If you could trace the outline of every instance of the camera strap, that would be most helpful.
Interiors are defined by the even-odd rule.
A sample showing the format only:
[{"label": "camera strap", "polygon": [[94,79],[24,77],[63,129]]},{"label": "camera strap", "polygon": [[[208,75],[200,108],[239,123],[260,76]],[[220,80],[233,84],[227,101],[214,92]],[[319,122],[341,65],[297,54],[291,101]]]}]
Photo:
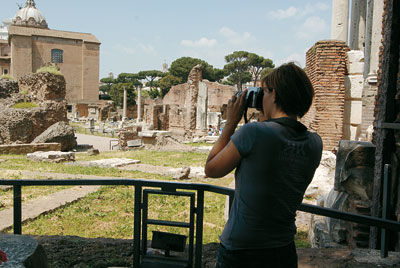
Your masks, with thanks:
[{"label": "camera strap", "polygon": [[243,115],[245,123],[246,125],[248,123],[247,112],[248,108],[246,104],[246,107],[245,107]]}]

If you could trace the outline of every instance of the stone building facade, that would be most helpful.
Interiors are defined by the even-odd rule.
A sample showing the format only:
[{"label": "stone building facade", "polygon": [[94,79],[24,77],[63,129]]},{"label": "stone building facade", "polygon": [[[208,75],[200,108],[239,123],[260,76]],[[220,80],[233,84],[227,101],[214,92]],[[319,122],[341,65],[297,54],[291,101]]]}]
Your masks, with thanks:
[{"label": "stone building facade", "polygon": [[8,41],[5,46],[1,40],[0,66],[3,70],[8,68],[10,75],[17,79],[29,73],[34,72],[45,64],[52,63],[56,65],[64,76],[67,84],[67,95],[66,97],[68,104],[82,103],[89,104],[98,102],[99,89],[98,85],[99,77],[99,65],[100,43],[98,39],[92,34],[73,32],[54,30],[49,29],[46,21],[44,17],[37,8],[34,1],[26,1],[25,7],[18,12],[8,30]]}]

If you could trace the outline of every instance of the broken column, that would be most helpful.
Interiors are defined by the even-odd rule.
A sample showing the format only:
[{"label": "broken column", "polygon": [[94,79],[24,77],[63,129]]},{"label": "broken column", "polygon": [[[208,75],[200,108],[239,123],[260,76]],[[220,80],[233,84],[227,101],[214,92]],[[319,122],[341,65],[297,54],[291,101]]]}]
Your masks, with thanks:
[{"label": "broken column", "polygon": [[331,37],[332,40],[338,40],[343,41],[347,44],[348,38],[348,32],[349,10],[349,0],[333,0],[332,11]]},{"label": "broken column", "polygon": [[368,79],[367,77],[369,83],[377,83],[377,73],[379,68],[378,63],[379,65],[379,48],[382,44],[382,26],[383,4],[383,0],[379,0],[377,1],[373,1],[373,13],[372,20],[369,21],[371,29],[370,50],[369,60]]},{"label": "broken column", "polygon": [[186,138],[191,138],[196,130],[196,123],[197,103],[199,84],[202,78],[202,67],[200,64],[193,67],[189,74],[187,83],[188,87],[186,92],[186,96],[184,105],[185,109],[185,119],[184,126],[185,134]]},{"label": "broken column", "polygon": [[352,0],[351,16],[350,39],[349,45],[352,50],[363,50],[365,41],[366,21],[366,0]]},{"label": "broken column", "polygon": [[123,101],[123,119],[124,121],[127,120],[127,91],[125,86],[123,89],[124,90]]},{"label": "broken column", "polygon": [[137,111],[137,122],[140,122],[141,120],[141,87],[138,87],[137,105],[138,110]]},{"label": "broken column", "polygon": [[208,99],[208,89],[206,84],[202,82],[199,82],[198,96],[197,101],[196,127],[196,131],[198,135],[207,135],[207,119]]}]

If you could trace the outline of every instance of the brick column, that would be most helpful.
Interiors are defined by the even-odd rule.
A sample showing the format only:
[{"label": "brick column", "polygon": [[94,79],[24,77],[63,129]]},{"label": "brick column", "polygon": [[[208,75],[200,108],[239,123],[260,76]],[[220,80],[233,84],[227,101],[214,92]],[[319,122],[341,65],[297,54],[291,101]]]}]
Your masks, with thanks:
[{"label": "brick column", "polygon": [[313,85],[315,92],[314,102],[310,110],[301,121],[312,131],[316,131],[322,138],[324,145],[324,150],[332,150],[337,149],[338,143],[343,137],[344,115],[345,85],[345,76],[347,73],[346,61],[347,63],[347,52],[349,49],[343,41],[329,40],[317,42],[306,54],[306,71]]}]

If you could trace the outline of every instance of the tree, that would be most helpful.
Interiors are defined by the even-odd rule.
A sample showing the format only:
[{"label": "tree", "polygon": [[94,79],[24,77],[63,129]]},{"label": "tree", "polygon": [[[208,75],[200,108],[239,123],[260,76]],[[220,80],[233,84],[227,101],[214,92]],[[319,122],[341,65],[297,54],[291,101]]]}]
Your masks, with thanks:
[{"label": "tree", "polygon": [[157,78],[161,78],[165,76],[166,76],[166,74],[160,71],[156,70],[150,70],[146,71],[142,71],[138,73],[139,77],[148,81],[148,82],[145,84],[149,86],[151,90],[155,87],[157,87],[157,85],[155,83]]},{"label": "tree", "polygon": [[258,81],[261,76],[262,71],[267,68],[273,69],[275,67],[272,61],[273,60],[268,59],[253,53],[249,53],[248,55],[249,69],[253,79],[253,86],[256,86],[256,82]]},{"label": "tree", "polygon": [[132,105],[136,104],[136,94],[135,89],[136,91],[138,87],[142,87],[143,85],[140,80],[139,81],[140,77],[138,74],[130,73],[122,73],[118,75],[118,76],[114,81],[114,82],[111,87],[109,94],[111,98],[117,106],[122,106],[123,102],[123,96],[124,88],[126,88],[127,92],[127,101],[128,105]]},{"label": "tree", "polygon": [[109,92],[111,88],[111,87],[115,81],[113,78],[108,77],[100,79],[100,83],[101,82],[105,85],[101,85],[99,88],[99,90],[103,92],[104,94],[109,93]]},{"label": "tree", "polygon": [[224,57],[227,63],[224,67],[224,70],[229,74],[228,81],[229,81],[237,85],[238,90],[242,90],[242,85],[247,82],[251,81],[252,76],[249,70],[250,63],[248,57],[249,53],[245,51],[236,51]]},{"label": "tree", "polygon": [[161,90],[161,94],[162,98],[167,94],[172,86],[180,84],[182,82],[181,78],[173,76],[172,74],[169,74],[159,80],[159,86]]},{"label": "tree", "polygon": [[274,69],[275,68],[271,68],[267,67],[268,68],[265,68],[261,71],[260,76],[261,79],[270,74]]},{"label": "tree", "polygon": [[219,69],[213,68],[213,66],[202,60],[194,58],[188,57],[182,57],[172,62],[168,72],[175,77],[180,78],[182,83],[186,83],[189,74],[192,68],[200,63],[202,66],[202,74],[203,78],[213,82],[221,80],[225,76],[224,71]]}]

